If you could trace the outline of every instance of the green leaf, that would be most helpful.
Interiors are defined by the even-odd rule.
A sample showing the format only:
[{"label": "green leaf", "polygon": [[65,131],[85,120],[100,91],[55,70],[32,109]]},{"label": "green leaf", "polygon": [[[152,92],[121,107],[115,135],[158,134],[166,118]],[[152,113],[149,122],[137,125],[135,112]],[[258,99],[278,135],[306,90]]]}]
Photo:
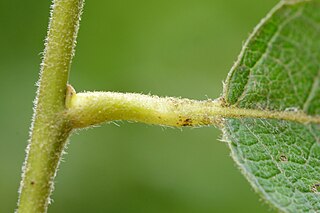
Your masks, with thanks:
[{"label": "green leaf", "polygon": [[[315,117],[320,115],[320,0],[306,1],[281,1],[255,29],[245,44],[237,61],[229,74],[225,85],[223,97],[227,106],[236,108],[260,110],[267,114],[276,111],[290,111]],[[255,190],[264,197],[266,201],[284,212],[320,212],[320,194],[318,190],[320,182],[320,125],[311,122],[301,123],[292,121],[276,119],[257,118],[226,118],[223,129],[224,137],[231,149],[233,157],[248,180]]]}]

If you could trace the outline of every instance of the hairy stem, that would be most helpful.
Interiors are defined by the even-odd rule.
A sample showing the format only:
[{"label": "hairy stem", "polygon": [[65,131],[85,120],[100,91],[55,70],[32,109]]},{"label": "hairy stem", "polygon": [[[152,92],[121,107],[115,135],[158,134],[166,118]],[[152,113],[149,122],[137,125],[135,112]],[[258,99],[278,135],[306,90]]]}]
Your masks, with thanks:
[{"label": "hairy stem", "polygon": [[162,97],[130,93],[100,92],[95,92],[77,93],[69,86],[67,100],[67,115],[74,128],[81,128],[109,121],[122,120],[136,121],[145,123],[177,127],[186,126],[220,125],[224,118],[232,118],[252,117],[266,119],[278,119],[306,123],[310,122],[315,123],[320,123],[320,117],[307,115],[301,111],[296,112],[259,110],[239,108],[225,105],[223,97],[216,100],[208,100],[202,101],[169,97]]},{"label": "hairy stem", "polygon": [[173,98],[171,97],[161,98],[157,96],[153,96],[130,93],[100,92],[77,93],[73,92],[71,97],[67,105],[68,109],[67,114],[74,128],[80,128],[104,122],[119,120],[125,120],[161,125],[178,127],[183,126],[198,126],[214,124],[219,122],[220,115],[208,115],[210,107],[214,105],[218,106],[220,103],[216,101],[198,101],[186,99]]},{"label": "hairy stem", "polygon": [[50,199],[50,194],[53,188],[53,182],[62,153],[71,129],[71,125],[65,115],[65,106],[66,88],[71,62],[74,52],[75,43],[78,30],[80,17],[83,5],[83,0],[53,0],[51,15],[48,33],[45,45],[44,57],[42,63],[40,75],[39,85],[35,102],[35,106],[29,144],[27,150],[27,156],[24,165],[22,179],[19,192],[20,194],[17,212],[22,213],[39,213],[46,212]]}]

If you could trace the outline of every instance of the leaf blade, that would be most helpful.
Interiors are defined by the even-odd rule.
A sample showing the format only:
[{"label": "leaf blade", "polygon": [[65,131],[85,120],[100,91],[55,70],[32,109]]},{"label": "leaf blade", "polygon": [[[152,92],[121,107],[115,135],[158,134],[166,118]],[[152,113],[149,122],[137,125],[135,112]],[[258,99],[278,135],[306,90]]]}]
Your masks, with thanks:
[{"label": "leaf blade", "polygon": [[[319,49],[320,43],[319,35],[320,27],[320,14],[317,14],[320,8],[319,1],[303,1],[295,4],[280,3],[257,27],[246,43],[238,60],[230,72],[227,79],[224,94],[227,104],[243,108],[255,108],[273,110],[283,110],[294,107],[302,111],[304,103],[307,99],[315,78],[319,76],[320,65],[319,67],[320,55]],[[283,84],[279,88],[279,78]],[[317,96],[320,91],[317,89]],[[302,63],[303,62],[308,62],[308,64]],[[277,92],[281,89],[281,93]],[[303,98],[299,98],[302,94]]]},{"label": "leaf blade", "polygon": [[[281,1],[255,29],[244,46],[240,56],[228,75],[224,89],[223,97],[227,106],[236,108],[272,111],[295,111],[317,117],[320,113],[320,12],[320,0],[311,1]],[[276,119],[264,119],[258,118],[226,118],[224,122],[224,140],[228,142],[233,158],[254,189],[262,195],[272,205],[285,212],[320,212],[320,196],[318,192],[320,181],[320,125],[311,123],[300,123]]]},{"label": "leaf blade", "polygon": [[[320,179],[319,156],[320,152],[319,139],[319,126],[312,124],[305,125],[297,123],[285,121],[280,121],[272,119],[263,119],[246,118],[242,119],[228,119],[225,125],[224,136],[228,138],[230,148],[234,159],[240,167],[242,171],[256,191],[263,195],[268,202],[285,212],[317,212],[320,208],[320,203],[319,194],[313,191],[313,187],[318,184]],[[292,140],[291,136],[293,133],[300,136]],[[290,144],[286,143],[289,137]]]}]

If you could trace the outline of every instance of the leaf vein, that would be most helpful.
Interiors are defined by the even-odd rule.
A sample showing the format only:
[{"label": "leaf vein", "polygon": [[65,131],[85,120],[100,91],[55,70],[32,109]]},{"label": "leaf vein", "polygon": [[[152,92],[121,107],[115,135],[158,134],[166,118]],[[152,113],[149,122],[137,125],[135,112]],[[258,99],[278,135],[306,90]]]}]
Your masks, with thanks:
[{"label": "leaf vein", "polygon": [[248,78],[241,95],[237,98],[237,100],[234,105],[238,105],[241,100],[243,100],[247,93],[249,83],[252,76],[252,70],[264,59],[269,56],[269,54],[272,48],[274,43],[284,28],[291,22],[300,16],[302,12],[302,9],[299,9],[299,10],[286,20],[281,24],[271,37],[269,41],[266,42],[268,42],[267,47],[265,50],[265,51],[254,64],[252,67],[249,67],[250,69],[248,76]]}]

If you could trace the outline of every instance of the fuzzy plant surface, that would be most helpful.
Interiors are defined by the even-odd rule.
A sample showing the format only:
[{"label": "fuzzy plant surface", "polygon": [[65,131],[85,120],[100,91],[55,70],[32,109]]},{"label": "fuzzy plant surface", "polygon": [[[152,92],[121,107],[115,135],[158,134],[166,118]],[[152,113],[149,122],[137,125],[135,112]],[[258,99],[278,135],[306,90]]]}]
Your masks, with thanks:
[{"label": "fuzzy plant surface", "polygon": [[320,0],[283,0],[261,21],[245,43],[237,61],[231,70],[225,82],[222,96],[214,100],[201,101],[169,97],[161,97],[129,93],[101,92],[89,92],[77,93],[72,86],[68,84],[68,77],[75,46],[83,4],[83,0],[54,0],[53,5],[35,105],[34,117],[26,161],[24,165],[17,213],[46,212],[50,201],[50,195],[53,189],[53,181],[68,137],[74,130],[117,120],[125,120],[176,127],[188,127],[213,125],[222,130],[223,140],[227,142],[231,150],[231,155],[244,175],[257,193],[261,194],[265,201],[278,210],[284,212],[320,212],[320,206],[320,91]]},{"label": "fuzzy plant surface", "polygon": [[[307,120],[299,122],[293,120],[260,118],[225,118],[223,126],[224,138],[228,143],[231,149],[233,157],[246,177],[257,192],[261,194],[266,200],[285,212],[320,212],[320,196],[318,190],[320,182],[320,128],[319,124],[320,104],[320,8],[320,1],[283,2],[270,12],[266,18],[260,23],[245,45],[239,58],[229,74],[226,83],[223,97],[229,107],[245,109],[258,109],[267,114],[274,111],[283,112],[291,112],[296,118],[308,116]],[[315,122],[311,122],[310,118],[316,118]]]}]

